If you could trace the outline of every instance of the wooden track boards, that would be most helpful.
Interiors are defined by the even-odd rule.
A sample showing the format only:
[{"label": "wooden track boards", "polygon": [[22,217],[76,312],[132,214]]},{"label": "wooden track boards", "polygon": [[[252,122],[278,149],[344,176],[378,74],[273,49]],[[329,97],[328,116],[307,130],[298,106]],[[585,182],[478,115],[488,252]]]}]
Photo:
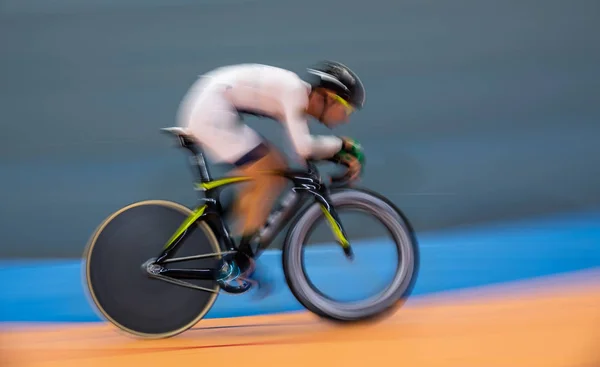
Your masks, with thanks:
[{"label": "wooden track boards", "polygon": [[600,283],[577,285],[538,288],[530,287],[481,295],[484,291],[473,290],[427,297],[416,297],[391,318],[374,324],[342,327],[324,322],[307,313],[287,314],[227,319],[210,319],[200,322],[195,328],[175,338],[157,341],[142,341],[124,336],[105,324],[79,325],[13,326],[2,335],[3,366],[75,367],[164,365],[179,366],[238,364],[265,366],[287,365],[296,366],[367,366],[384,365],[464,367],[518,367],[567,367],[600,367]]}]

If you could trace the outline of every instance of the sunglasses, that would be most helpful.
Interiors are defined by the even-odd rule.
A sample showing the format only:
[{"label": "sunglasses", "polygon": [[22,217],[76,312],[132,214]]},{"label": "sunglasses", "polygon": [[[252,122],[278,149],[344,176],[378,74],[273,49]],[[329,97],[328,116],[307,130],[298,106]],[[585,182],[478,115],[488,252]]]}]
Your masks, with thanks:
[{"label": "sunglasses", "polygon": [[354,108],[351,104],[341,97],[331,92],[326,92],[328,95],[334,99],[343,106],[347,115],[350,115],[354,110]]}]

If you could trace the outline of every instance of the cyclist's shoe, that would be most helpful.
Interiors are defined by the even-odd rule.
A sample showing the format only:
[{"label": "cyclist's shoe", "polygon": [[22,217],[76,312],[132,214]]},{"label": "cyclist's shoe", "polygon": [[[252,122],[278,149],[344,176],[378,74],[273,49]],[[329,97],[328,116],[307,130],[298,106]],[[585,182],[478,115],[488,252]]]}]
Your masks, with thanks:
[{"label": "cyclist's shoe", "polygon": [[219,270],[219,274],[217,280],[217,282],[222,289],[229,293],[239,294],[248,291],[254,284],[253,280],[248,279],[248,269],[239,266],[237,261],[232,257],[227,257],[223,259],[221,268]]},{"label": "cyclist's shoe", "polygon": [[239,252],[236,256],[224,260],[223,264],[220,270],[220,275],[217,281],[221,288],[227,292],[237,294],[245,292],[254,287],[257,291],[253,298],[256,299],[262,299],[269,295],[273,288],[273,283],[264,266],[257,267],[256,261],[252,258]]}]

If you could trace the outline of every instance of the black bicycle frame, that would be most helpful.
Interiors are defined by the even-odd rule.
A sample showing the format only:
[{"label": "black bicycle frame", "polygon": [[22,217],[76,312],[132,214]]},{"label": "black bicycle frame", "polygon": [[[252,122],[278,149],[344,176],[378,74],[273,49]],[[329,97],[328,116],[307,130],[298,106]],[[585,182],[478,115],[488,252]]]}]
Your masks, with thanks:
[{"label": "black bicycle frame", "polygon": [[[169,263],[185,261],[234,253],[237,249],[223,217],[223,210],[220,200],[220,193],[222,189],[233,184],[246,182],[252,178],[243,176],[212,179],[203,154],[194,143],[183,136],[177,135],[181,145],[191,153],[191,165],[196,178],[196,189],[205,193],[202,202],[182,224],[168,241],[159,256],[153,263],[160,266]],[[294,185],[281,202],[280,208],[272,212],[257,237],[252,240],[260,244],[261,249],[267,248],[278,234],[305,204],[308,197],[312,195],[319,204],[346,255],[351,258],[352,251],[344,230],[336,212],[329,200],[329,188],[323,184],[314,162],[307,161],[308,170],[296,170],[274,171],[264,173],[281,176],[290,180]],[[222,253],[171,258],[181,244],[186,235],[196,228],[194,224],[199,221],[205,221],[217,236]],[[168,269],[163,267],[155,274],[177,279],[196,279],[215,280],[220,269]]]}]

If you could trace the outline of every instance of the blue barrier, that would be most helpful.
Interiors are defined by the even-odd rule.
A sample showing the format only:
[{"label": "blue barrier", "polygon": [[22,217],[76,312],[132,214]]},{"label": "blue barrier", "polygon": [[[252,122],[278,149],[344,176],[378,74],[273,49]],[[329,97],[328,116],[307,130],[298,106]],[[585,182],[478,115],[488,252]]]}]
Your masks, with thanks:
[{"label": "blue barrier", "polygon": [[[448,231],[441,233],[420,234],[421,260],[420,273],[413,295],[420,295],[442,291],[486,285],[600,267],[600,212],[560,216],[543,220],[493,225],[479,228]],[[91,322],[100,320],[87,300],[82,283],[81,261],[56,260],[52,261],[0,261],[0,271],[3,281],[0,285],[0,321],[21,322]],[[334,291],[347,298],[352,290],[371,290],[391,274],[393,264],[388,268],[381,266],[388,261],[381,262],[392,248],[378,239],[356,245],[357,261],[353,264],[347,264],[336,246],[324,246],[317,250],[307,251],[308,273],[315,283],[329,294]],[[301,306],[295,299],[285,284],[279,251],[268,251],[260,259],[261,265],[271,273],[275,283],[275,290],[269,297],[259,301],[252,299],[252,293],[236,296],[221,294],[206,318],[229,317],[301,310]]]}]

